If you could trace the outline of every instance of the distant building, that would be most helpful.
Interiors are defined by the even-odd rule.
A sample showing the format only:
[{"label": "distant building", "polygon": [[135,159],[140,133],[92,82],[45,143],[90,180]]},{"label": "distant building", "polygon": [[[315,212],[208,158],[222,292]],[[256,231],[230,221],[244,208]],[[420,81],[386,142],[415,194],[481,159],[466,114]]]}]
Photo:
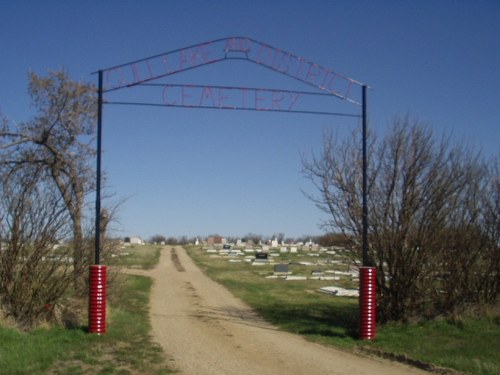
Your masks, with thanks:
[{"label": "distant building", "polygon": [[226,239],[220,236],[211,236],[213,237],[208,237],[207,242],[210,245],[221,245],[226,243]]},{"label": "distant building", "polygon": [[143,245],[144,243],[144,242],[140,237],[134,236],[136,237],[126,237],[124,238],[124,242],[125,244],[136,245]]}]

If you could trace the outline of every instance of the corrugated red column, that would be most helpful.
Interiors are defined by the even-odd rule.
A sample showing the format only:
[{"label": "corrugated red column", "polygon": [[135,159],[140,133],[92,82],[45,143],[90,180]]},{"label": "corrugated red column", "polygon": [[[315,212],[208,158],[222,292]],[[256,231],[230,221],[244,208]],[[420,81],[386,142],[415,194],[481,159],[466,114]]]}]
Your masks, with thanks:
[{"label": "corrugated red column", "polygon": [[106,330],[106,298],[107,268],[103,265],[91,265],[90,268],[89,291],[89,333],[105,334]]},{"label": "corrugated red column", "polygon": [[359,335],[361,340],[371,340],[375,338],[376,324],[376,267],[360,267],[360,283],[359,300],[360,308]]}]

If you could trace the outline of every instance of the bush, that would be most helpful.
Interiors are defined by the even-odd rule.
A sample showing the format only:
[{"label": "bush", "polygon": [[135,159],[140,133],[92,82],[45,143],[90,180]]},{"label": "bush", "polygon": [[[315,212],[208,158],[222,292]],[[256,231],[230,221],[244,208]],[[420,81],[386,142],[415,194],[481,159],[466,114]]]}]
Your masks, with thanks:
[{"label": "bush", "polygon": [[[371,261],[377,266],[377,310],[382,321],[433,317],[444,314],[456,314],[474,304],[495,304],[499,293],[500,223],[500,175],[497,160],[487,163],[477,154],[461,145],[453,145],[446,137],[437,142],[429,127],[407,118],[395,120],[393,127],[380,141],[370,133],[368,150],[369,160],[368,195],[369,219],[369,250]],[[350,138],[341,142],[328,135],[324,138],[324,148],[321,155],[303,163],[304,175],[318,187],[319,197],[311,197],[318,207],[330,215],[324,226],[329,231],[343,233],[351,248],[360,256],[362,223],[360,148],[359,134],[355,132]]]}]

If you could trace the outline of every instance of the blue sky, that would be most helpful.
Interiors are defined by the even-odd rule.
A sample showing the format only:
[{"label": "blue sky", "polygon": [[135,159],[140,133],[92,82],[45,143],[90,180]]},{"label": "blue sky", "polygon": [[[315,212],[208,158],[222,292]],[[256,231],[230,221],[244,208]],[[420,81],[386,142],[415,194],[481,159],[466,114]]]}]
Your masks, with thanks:
[{"label": "blue sky", "polygon": [[[32,116],[27,91],[27,74],[30,69],[41,75],[52,69],[65,68],[72,79],[97,83],[97,70],[208,41],[233,36],[248,37],[299,56],[369,85],[368,110],[371,126],[381,134],[395,116],[409,114],[427,123],[439,134],[448,133],[491,156],[499,154],[500,124],[500,2],[492,0],[464,1],[292,1],[189,1],[11,1],[1,0],[0,5],[0,111],[14,121],[23,122]],[[360,125],[357,118],[262,112],[104,105],[103,167],[107,175],[106,186],[120,199],[124,199],[115,228],[118,235],[139,235],[147,238],[156,233],[168,236],[221,234],[241,237],[251,232],[266,235],[281,233],[291,237],[322,233],[318,227],[323,215],[301,192],[315,192],[301,174],[301,154],[309,155],[320,150],[324,130],[332,130],[342,136]],[[228,61],[176,75],[162,82],[189,84],[247,86],[264,88],[311,89],[299,82],[254,64],[238,61]],[[115,94],[135,101],[158,100],[162,94],[129,90]],[[359,108],[339,100],[324,104],[327,110],[357,112]],[[111,101],[113,93],[104,98]]]}]

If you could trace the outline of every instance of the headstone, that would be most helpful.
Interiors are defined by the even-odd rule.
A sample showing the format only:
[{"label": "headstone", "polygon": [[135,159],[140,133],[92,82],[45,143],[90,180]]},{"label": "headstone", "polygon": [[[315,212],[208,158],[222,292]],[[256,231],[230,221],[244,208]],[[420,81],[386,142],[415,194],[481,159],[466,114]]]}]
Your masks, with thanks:
[{"label": "headstone", "polygon": [[261,253],[256,253],[255,256],[256,260],[266,260],[268,259],[268,255],[267,253],[259,252]]},{"label": "headstone", "polygon": [[289,269],[288,264],[276,264],[274,267],[274,272],[275,274],[282,273],[288,273],[289,271]]},{"label": "headstone", "polygon": [[297,253],[297,248],[296,246],[292,246],[290,249],[290,253]]},{"label": "headstone", "polygon": [[268,264],[268,255],[269,254],[260,252],[255,254],[255,260],[253,261],[253,265],[261,265]]},{"label": "headstone", "polygon": [[307,277],[305,276],[287,276],[285,279],[285,280],[290,281],[297,281],[301,280],[299,281],[307,280]]},{"label": "headstone", "polygon": [[332,286],[330,287],[325,287],[318,289],[318,291],[335,296],[359,297],[359,291],[356,289],[346,289],[338,287]]}]

